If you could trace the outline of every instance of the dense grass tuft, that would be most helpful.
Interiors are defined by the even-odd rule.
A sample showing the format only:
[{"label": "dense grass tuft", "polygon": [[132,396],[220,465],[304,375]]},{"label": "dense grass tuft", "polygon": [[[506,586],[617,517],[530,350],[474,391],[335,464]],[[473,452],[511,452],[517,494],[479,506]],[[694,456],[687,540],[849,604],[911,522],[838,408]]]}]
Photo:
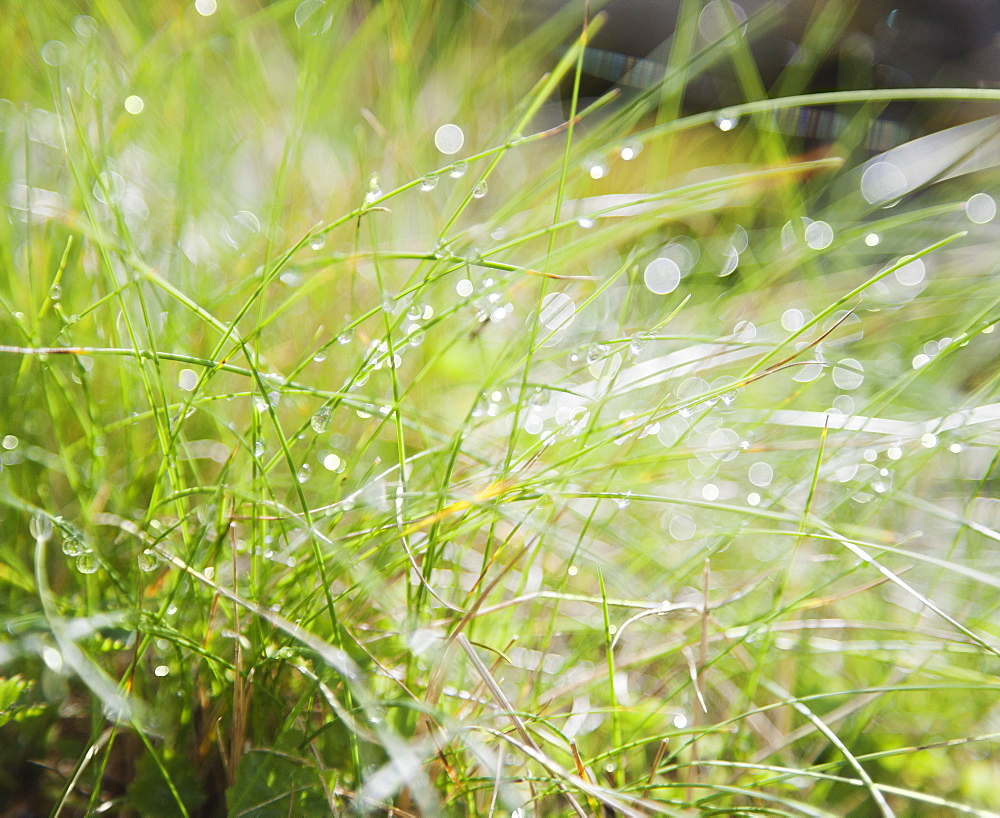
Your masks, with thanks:
[{"label": "dense grass tuft", "polygon": [[[1000,103],[1000,92],[950,89],[805,95],[808,71],[782,82],[782,97],[681,117],[683,83],[715,60],[730,60],[750,94],[760,83],[741,37],[700,43],[656,91],[589,101],[557,98],[578,73],[585,36],[550,60],[574,20],[518,31],[515,4],[281,2],[96,4],[39,1],[0,18],[0,47],[10,65],[0,99],[0,345],[0,618],[0,811],[22,813],[146,815],[594,815],[991,815],[1000,811],[998,526],[997,221],[996,120],[962,124],[964,100]],[[916,97],[958,126],[865,163],[865,136],[886,101]],[[813,154],[774,126],[787,112],[818,104],[854,116],[837,146]]]}]

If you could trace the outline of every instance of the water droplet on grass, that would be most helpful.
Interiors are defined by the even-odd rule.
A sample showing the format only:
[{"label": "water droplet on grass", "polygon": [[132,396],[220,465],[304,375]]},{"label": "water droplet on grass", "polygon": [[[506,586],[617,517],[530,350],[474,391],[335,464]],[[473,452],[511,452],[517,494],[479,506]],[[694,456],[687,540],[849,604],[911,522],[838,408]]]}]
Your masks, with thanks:
[{"label": "water droplet on grass", "polygon": [[310,425],[314,432],[319,434],[326,433],[330,428],[332,420],[332,410],[330,406],[320,408],[317,412],[313,414],[310,420]]},{"label": "water droplet on grass", "polygon": [[831,226],[827,223],[823,221],[814,221],[807,226],[805,230],[805,241],[810,248],[817,250],[825,249],[832,244],[834,236],[834,232]]},{"label": "water droplet on grass", "polygon": [[180,371],[178,379],[179,388],[184,391],[191,391],[196,387],[198,380],[198,374],[193,370],[185,368]]},{"label": "water droplet on grass", "polygon": [[899,199],[907,190],[907,179],[904,171],[891,162],[884,159],[875,159],[867,166],[862,175],[861,182],[861,192],[866,201],[874,205],[887,205]]},{"label": "water droplet on grass", "polygon": [[69,557],[75,558],[88,551],[88,547],[78,538],[72,535],[68,535],[63,538],[61,547],[64,554]]},{"label": "water droplet on grass", "polygon": [[740,450],[740,436],[732,429],[723,427],[712,432],[709,437],[708,444],[712,457],[718,460],[726,461],[731,460],[737,456]]},{"label": "water droplet on grass", "polygon": [[419,186],[421,191],[430,191],[436,188],[438,180],[437,175],[429,175],[422,178]]},{"label": "water droplet on grass", "polygon": [[754,485],[760,487],[764,487],[769,486],[773,478],[773,469],[767,462],[756,462],[749,467],[748,474],[749,480]]},{"label": "water droplet on grass", "polygon": [[312,250],[317,251],[322,250],[325,246],[326,240],[324,235],[320,234],[320,235],[313,236],[310,240],[310,246]]},{"label": "water droplet on grass", "polygon": [[652,293],[660,295],[671,293],[679,285],[681,274],[679,266],[672,259],[660,257],[652,260],[646,267],[644,273],[644,284]]},{"label": "water droplet on grass", "polygon": [[685,541],[691,539],[695,534],[697,529],[696,525],[692,518],[684,514],[675,514],[670,520],[668,524],[668,531],[673,538],[679,541]]},{"label": "water droplet on grass", "polygon": [[467,172],[467,162],[461,161],[453,164],[449,170],[449,176],[453,178],[461,178]]},{"label": "water droplet on grass", "polygon": [[53,530],[53,524],[51,519],[46,515],[42,513],[36,513],[31,519],[29,523],[29,531],[33,537],[37,540],[47,541],[52,536]]},{"label": "water droplet on grass", "polygon": [[75,33],[82,39],[87,39],[97,34],[98,28],[96,21],[91,17],[87,15],[79,15],[73,19],[72,27]]},{"label": "water droplet on grass", "polygon": [[588,217],[579,217],[577,220],[577,225],[584,229],[592,229],[595,225],[595,219]]},{"label": "water droplet on grass", "polygon": [[739,262],[739,253],[732,248],[730,248],[726,253],[723,264],[717,277],[725,277],[732,274],[737,269]]},{"label": "water droplet on grass", "polygon": [[464,133],[459,125],[449,123],[440,126],[436,131],[434,137],[434,143],[436,148],[443,154],[450,155],[457,153],[463,147],[465,138]]},{"label": "water droplet on grass", "polygon": [[610,346],[606,344],[595,344],[588,349],[586,359],[587,365],[593,365],[601,361],[610,353]]},{"label": "water droplet on grass", "polygon": [[302,464],[296,475],[296,480],[300,483],[306,483],[312,477],[312,468],[307,464]]},{"label": "water droplet on grass", "polygon": [[970,197],[965,206],[967,218],[972,222],[976,224],[984,224],[993,220],[997,212],[997,206],[995,200],[988,194],[980,192]]},{"label": "water droplet on grass", "polygon": [[159,559],[156,553],[150,549],[145,549],[138,554],[136,560],[138,569],[143,572],[152,572],[158,567]]},{"label": "water droplet on grass", "polygon": [[575,317],[576,308],[572,299],[564,293],[552,293],[545,296],[542,300],[539,315],[539,322],[548,329],[565,329],[572,323]]},{"label": "water droplet on grass", "polygon": [[848,390],[854,389],[860,386],[864,380],[864,370],[862,364],[854,358],[845,358],[836,364],[833,369],[832,378],[835,385],[841,389]]},{"label": "water droplet on grass", "polygon": [[625,161],[630,161],[638,156],[641,152],[643,148],[642,142],[638,141],[632,141],[627,143],[621,148],[620,153],[621,158]]},{"label": "water droplet on grass", "polygon": [[488,186],[486,181],[479,181],[475,186],[473,190],[473,197],[479,199],[485,197],[488,191]]},{"label": "water droplet on grass", "polygon": [[314,36],[324,33],[331,27],[333,20],[332,12],[325,11],[326,3],[322,0],[303,0],[296,9],[294,16],[294,22],[299,29],[310,36]]},{"label": "water droplet on grass", "polygon": [[65,61],[68,54],[68,50],[65,44],[57,40],[51,40],[43,45],[40,52],[43,61],[47,64],[54,67],[62,65]]},{"label": "water droplet on grass", "polygon": [[924,280],[926,269],[923,260],[918,258],[910,262],[899,268],[894,272],[894,276],[899,283],[905,286],[915,286],[919,284]]},{"label": "water droplet on grass", "polygon": [[801,329],[805,323],[805,316],[801,310],[794,308],[789,308],[783,314],[781,320],[782,327],[787,331],[792,332]]},{"label": "water droplet on grass", "polygon": [[99,568],[99,562],[96,556],[90,551],[86,551],[77,557],[75,563],[76,569],[82,574],[88,575],[96,573]]}]

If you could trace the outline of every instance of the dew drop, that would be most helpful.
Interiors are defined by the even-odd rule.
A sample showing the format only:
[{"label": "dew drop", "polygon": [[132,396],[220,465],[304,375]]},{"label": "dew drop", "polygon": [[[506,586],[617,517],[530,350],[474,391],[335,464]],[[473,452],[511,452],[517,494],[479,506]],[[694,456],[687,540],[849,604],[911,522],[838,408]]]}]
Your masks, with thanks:
[{"label": "dew drop", "polygon": [[449,170],[449,176],[452,178],[460,178],[465,175],[467,168],[467,162],[461,161],[453,164]]},{"label": "dew drop", "polygon": [[157,554],[152,549],[145,549],[137,555],[136,560],[138,569],[143,572],[151,572],[157,569],[159,562]]},{"label": "dew drop", "polygon": [[712,457],[718,460],[726,461],[731,460],[737,456],[740,450],[740,436],[732,429],[723,427],[713,431],[709,437],[708,444]]},{"label": "dew drop", "polygon": [[737,269],[739,262],[739,253],[732,248],[730,248],[726,253],[723,264],[717,277],[725,277],[731,275]]},{"label": "dew drop", "polygon": [[834,236],[834,232],[831,226],[827,223],[823,221],[814,221],[807,226],[804,233],[806,244],[811,248],[817,250],[825,249],[832,244]]},{"label": "dew drop", "polygon": [[530,412],[525,418],[523,425],[524,431],[532,435],[539,435],[543,431],[544,425],[543,419],[538,413]]},{"label": "dew drop", "polygon": [[899,283],[905,286],[915,286],[921,283],[924,279],[926,272],[926,268],[923,260],[918,258],[911,261],[898,269],[894,272],[894,276]]},{"label": "dew drop", "polygon": [[75,558],[89,550],[85,544],[78,538],[72,535],[68,535],[63,538],[61,548],[63,553],[69,557]]},{"label": "dew drop", "polygon": [[465,139],[464,133],[460,126],[452,123],[448,123],[440,126],[436,131],[434,137],[435,146],[442,154],[451,155],[456,153],[463,147]]},{"label": "dew drop", "polygon": [[632,336],[629,346],[629,358],[633,360],[637,359],[645,349],[649,339],[647,334],[643,332],[639,332]]},{"label": "dew drop", "polygon": [[575,304],[569,296],[561,292],[547,294],[542,300],[539,315],[539,322],[548,329],[565,329],[574,321],[576,309]]},{"label": "dew drop", "polygon": [[846,390],[854,389],[860,386],[864,380],[864,370],[862,364],[854,358],[844,358],[834,366],[832,376],[834,384],[841,389]]},{"label": "dew drop", "polygon": [[43,61],[47,64],[54,67],[62,65],[65,61],[68,54],[68,50],[65,44],[57,40],[51,40],[43,45],[40,52]]},{"label": "dew drop", "polygon": [[474,198],[479,199],[485,197],[488,191],[488,186],[486,181],[479,181],[475,186],[472,194]]},{"label": "dew drop", "polygon": [[264,455],[266,451],[266,444],[264,440],[259,437],[254,443],[254,455],[258,458]]},{"label": "dew drop", "polygon": [[62,289],[61,284],[55,283],[50,286],[48,295],[50,300],[54,302],[58,302],[62,297]]},{"label": "dew drop", "polygon": [[326,406],[321,408],[313,414],[310,420],[310,425],[314,432],[319,434],[326,433],[330,428],[332,420],[332,410],[330,406]]},{"label": "dew drop", "polygon": [[652,260],[646,267],[644,273],[644,282],[647,288],[653,293],[659,295],[667,294],[676,289],[680,282],[681,272],[676,262],[671,259],[659,257]]},{"label": "dew drop", "polygon": [[99,567],[99,562],[95,555],[90,551],[86,551],[77,557],[75,563],[76,569],[82,574],[88,575],[96,573]]},{"label": "dew drop", "polygon": [[311,467],[307,464],[302,464],[297,473],[296,474],[296,479],[300,484],[308,482],[311,477]]},{"label": "dew drop", "polygon": [[619,509],[622,510],[626,508],[630,505],[631,501],[631,491],[628,491],[623,495],[614,499],[614,501]]},{"label": "dew drop", "polygon": [[346,345],[350,343],[353,337],[354,332],[352,328],[344,331],[338,335],[336,340],[338,344],[342,345]]},{"label": "dew drop", "polygon": [[899,199],[907,190],[907,180],[904,171],[891,162],[884,159],[877,159],[868,164],[862,175],[861,182],[861,192],[866,201],[874,205],[887,205]]},{"label": "dew drop", "polygon": [[91,17],[87,15],[80,15],[74,18],[72,26],[75,33],[82,39],[87,39],[97,34],[98,28],[96,21]]},{"label": "dew drop", "polygon": [[310,240],[310,248],[315,251],[321,250],[325,247],[326,239],[324,235],[321,234],[313,236]]},{"label": "dew drop", "polygon": [[429,175],[422,178],[419,185],[421,191],[430,191],[436,188],[438,180],[437,175]]},{"label": "dew drop", "polygon": [[805,383],[815,380],[821,376],[823,372],[823,365],[820,363],[808,363],[798,367],[796,373],[792,378],[797,382]]},{"label": "dew drop", "polygon": [[622,146],[620,153],[621,158],[625,161],[630,161],[638,156],[641,152],[643,148],[643,144],[638,141],[632,141]]},{"label": "dew drop", "polygon": [[371,203],[380,197],[382,193],[382,189],[380,180],[380,176],[378,172],[372,172],[368,179],[365,198],[366,203]]},{"label": "dew drop", "polygon": [[53,524],[51,519],[46,515],[42,513],[36,513],[31,519],[29,523],[29,532],[36,540],[47,541],[52,536],[53,530]]},{"label": "dew drop", "polygon": [[586,359],[588,366],[591,366],[603,360],[610,352],[610,346],[605,344],[595,344],[588,349]]},{"label": "dew drop", "polygon": [[988,194],[980,192],[970,197],[965,206],[966,214],[969,220],[976,224],[984,224],[990,222],[995,218],[997,211],[997,206],[995,200]]},{"label": "dew drop", "polygon": [[668,531],[673,538],[679,541],[685,541],[691,539],[696,533],[696,524],[690,516],[683,514],[675,514],[670,520],[668,526]]},{"label": "dew drop", "polygon": [[178,385],[181,390],[190,392],[195,389],[198,381],[198,374],[193,370],[185,368],[180,371],[178,379]]},{"label": "dew drop", "polygon": [[297,27],[308,35],[315,36],[328,30],[332,24],[333,18],[332,13],[322,13],[326,3],[322,0],[304,0],[298,6],[294,14],[294,21]]},{"label": "dew drop", "polygon": [[782,327],[787,331],[792,332],[799,330],[805,325],[805,316],[801,310],[794,308],[789,308],[782,314],[781,323]]},{"label": "dew drop", "polygon": [[588,217],[578,217],[577,222],[578,226],[584,229],[592,229],[595,225],[595,219]]},{"label": "dew drop", "polygon": [[756,462],[749,467],[748,474],[749,480],[754,485],[760,487],[764,487],[769,486],[773,478],[773,469],[767,462]]},{"label": "dew drop", "polygon": [[317,363],[323,363],[327,358],[327,351],[325,348],[319,350],[315,353],[313,357],[313,361]]},{"label": "dew drop", "polygon": [[932,359],[927,354],[919,353],[912,360],[911,366],[915,370],[920,368],[927,364]]}]

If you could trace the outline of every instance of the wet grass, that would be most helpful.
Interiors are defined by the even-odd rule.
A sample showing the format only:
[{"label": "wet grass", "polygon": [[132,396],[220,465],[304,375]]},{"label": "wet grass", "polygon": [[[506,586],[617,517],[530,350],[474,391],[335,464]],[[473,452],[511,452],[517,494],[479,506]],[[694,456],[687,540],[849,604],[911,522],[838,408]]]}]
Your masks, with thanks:
[{"label": "wet grass", "polygon": [[[864,138],[885,102],[911,98],[951,116],[1000,100],[998,91],[940,89],[807,95],[807,70],[782,80],[782,99],[767,99],[742,39],[692,45],[658,90],[593,101],[556,99],[581,66],[582,39],[551,66],[559,19],[502,42],[505,8],[302,2],[215,4],[102,4],[100,12],[42,1],[0,20],[0,44],[23,68],[6,76],[0,110],[5,216],[0,225],[0,508],[2,809],[47,814],[211,815],[413,814],[550,816],[579,814],[988,815],[998,812],[998,535],[995,210],[996,168],[976,147],[994,136],[995,123],[963,127],[865,163]],[[733,62],[750,103],[704,114],[679,116],[684,81],[720,58]],[[771,125],[781,112],[819,104],[856,114],[838,147],[816,156]],[[462,128],[463,146],[444,155],[434,136],[448,122]]]}]

